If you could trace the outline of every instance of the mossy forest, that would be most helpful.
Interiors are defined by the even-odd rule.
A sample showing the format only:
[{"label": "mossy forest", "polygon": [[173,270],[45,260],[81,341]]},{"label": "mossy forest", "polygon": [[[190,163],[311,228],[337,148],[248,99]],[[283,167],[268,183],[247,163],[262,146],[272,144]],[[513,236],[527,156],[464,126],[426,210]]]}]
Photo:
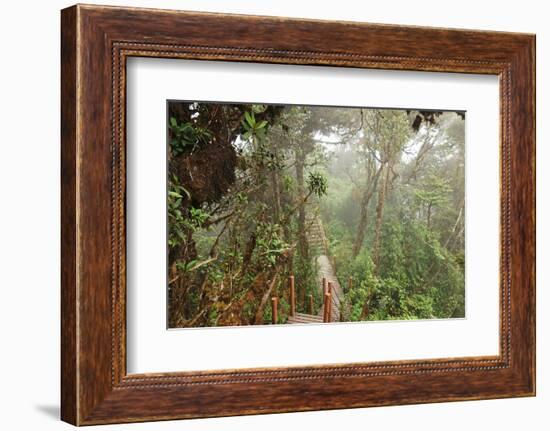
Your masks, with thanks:
[{"label": "mossy forest", "polygon": [[169,101],[167,118],[168,152],[167,204],[168,228],[168,323],[170,328],[393,320],[465,317],[465,168],[465,113],[406,109],[386,109]]}]

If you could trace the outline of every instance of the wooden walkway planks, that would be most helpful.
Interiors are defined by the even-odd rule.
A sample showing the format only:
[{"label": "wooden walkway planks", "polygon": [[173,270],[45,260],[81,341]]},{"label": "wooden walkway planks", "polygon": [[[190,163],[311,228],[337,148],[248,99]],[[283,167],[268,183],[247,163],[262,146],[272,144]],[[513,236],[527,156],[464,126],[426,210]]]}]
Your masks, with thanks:
[{"label": "wooden walkway planks", "polygon": [[[318,277],[318,284],[321,290],[323,289],[323,278],[326,278],[328,285],[328,282],[332,283],[332,297],[331,318],[331,322],[340,322],[340,315],[341,303],[340,298],[343,298],[344,293],[337,278],[333,267],[328,256],[324,255],[317,256],[317,263],[319,268]],[[322,317],[324,310],[320,310],[318,314]]]},{"label": "wooden walkway planks", "polygon": [[323,323],[322,318],[322,316],[306,314],[304,313],[296,313],[295,316],[289,316],[287,322],[289,324],[300,324],[319,323]]},{"label": "wooden walkway planks", "polygon": [[[323,224],[318,214],[313,215],[309,210],[306,217],[306,223],[309,227],[308,244],[311,255],[316,256],[316,261],[318,268],[318,287],[322,298],[324,297],[323,284],[323,278],[332,284],[331,307],[331,311],[330,322],[340,322],[341,302],[340,298],[343,298],[343,291],[337,278],[332,264],[328,256],[328,244]],[[301,313],[297,313],[288,317],[287,323],[292,324],[323,323],[323,319],[324,307],[321,307],[316,315]]]}]

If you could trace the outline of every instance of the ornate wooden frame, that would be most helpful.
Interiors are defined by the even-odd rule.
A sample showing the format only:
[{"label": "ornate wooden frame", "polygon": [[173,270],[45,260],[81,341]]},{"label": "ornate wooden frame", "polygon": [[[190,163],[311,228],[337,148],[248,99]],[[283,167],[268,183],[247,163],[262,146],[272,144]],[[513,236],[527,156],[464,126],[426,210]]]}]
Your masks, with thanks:
[{"label": "ornate wooden frame", "polygon": [[[61,419],[76,425],[343,408],[535,395],[535,35],[262,17],[78,5],[62,11],[61,43],[62,51],[62,183],[62,342]],[[501,332],[499,356],[282,368],[127,375],[125,361],[125,66],[127,57],[136,56],[351,67],[492,74],[500,76],[501,136]]]}]

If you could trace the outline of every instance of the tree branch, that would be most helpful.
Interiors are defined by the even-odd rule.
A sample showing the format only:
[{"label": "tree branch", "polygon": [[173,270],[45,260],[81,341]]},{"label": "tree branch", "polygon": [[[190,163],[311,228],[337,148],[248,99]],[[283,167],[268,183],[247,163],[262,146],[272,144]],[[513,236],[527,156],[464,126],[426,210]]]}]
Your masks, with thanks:
[{"label": "tree branch", "polygon": [[272,280],[262,298],[255,316],[254,324],[259,324],[263,323],[263,315],[265,306],[269,298],[278,278],[279,271],[277,268],[274,275]]}]

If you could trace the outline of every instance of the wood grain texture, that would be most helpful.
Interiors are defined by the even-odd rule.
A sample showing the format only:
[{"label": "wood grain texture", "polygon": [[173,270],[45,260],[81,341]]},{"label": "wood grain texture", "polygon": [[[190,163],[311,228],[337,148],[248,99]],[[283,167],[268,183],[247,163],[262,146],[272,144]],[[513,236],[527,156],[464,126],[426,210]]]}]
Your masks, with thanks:
[{"label": "wood grain texture", "polygon": [[[81,5],[62,10],[62,419],[76,425],[199,417],[329,409],[532,395],[535,391],[535,86],[535,39],[533,35],[228,15]],[[127,375],[125,351],[125,150],[126,58],[139,56],[212,60],[494,74],[500,76],[501,134],[501,303],[500,354],[496,357],[443,358],[430,360],[257,369]]]},{"label": "wood grain texture", "polygon": [[61,271],[61,312],[62,316],[61,325],[61,417],[66,421],[73,423],[77,422],[78,399],[77,390],[77,331],[76,262],[77,253],[76,248],[76,146],[76,85],[77,44],[76,9],[72,8],[62,14],[61,37],[61,138],[62,142],[61,153],[61,247],[62,262]]}]

